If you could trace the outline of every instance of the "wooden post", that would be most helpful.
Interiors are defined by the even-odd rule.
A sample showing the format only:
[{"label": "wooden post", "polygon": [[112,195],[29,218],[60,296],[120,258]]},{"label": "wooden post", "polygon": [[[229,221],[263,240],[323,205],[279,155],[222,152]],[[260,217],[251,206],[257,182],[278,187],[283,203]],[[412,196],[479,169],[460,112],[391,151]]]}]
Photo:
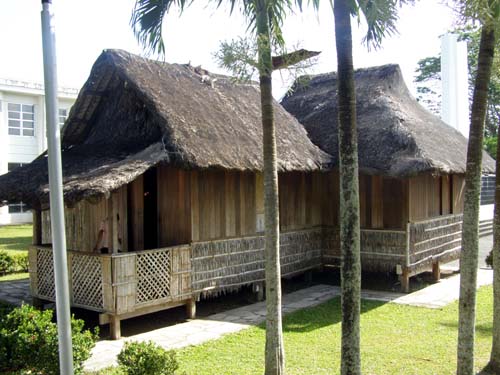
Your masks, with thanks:
[{"label": "wooden post", "polygon": [[41,211],[37,209],[32,211],[33,219],[33,231],[32,244],[35,245],[41,245],[42,243],[42,226]]},{"label": "wooden post", "polygon": [[44,301],[41,299],[40,299],[37,297],[32,296],[32,303],[33,307],[34,307],[38,309],[43,310],[44,306]]},{"label": "wooden post", "polygon": [[118,238],[119,238],[118,217],[119,213],[119,209],[118,192],[113,192],[111,197],[112,203],[111,217],[110,217],[112,224],[112,235],[109,242],[112,242],[113,253],[118,253],[118,250],[121,249]]},{"label": "wooden post", "polygon": [[114,236],[113,231],[114,227],[113,222],[113,200],[111,195],[107,200],[107,234],[108,250],[110,253],[114,253],[113,242],[113,238]]},{"label": "wooden post", "polygon": [[401,289],[403,293],[409,293],[410,291],[410,279],[409,272],[408,268],[404,267],[403,270],[402,274],[399,277],[401,284]]},{"label": "wooden post", "polygon": [[433,279],[436,283],[437,282],[440,280],[440,265],[439,261],[435,261],[432,266]]},{"label": "wooden post", "polygon": [[115,340],[120,339],[121,335],[121,326],[119,317],[116,315],[110,315],[109,326],[110,324],[110,335],[112,340]]},{"label": "wooden post", "polygon": [[194,298],[193,298],[189,300],[188,301],[186,305],[186,310],[188,319],[195,319],[196,317],[196,302]]},{"label": "wooden post", "polygon": [[264,300],[264,283],[262,282],[257,282],[253,284],[252,283],[252,287],[254,294],[255,292],[256,300],[259,302]]},{"label": "wooden post", "polygon": [[312,282],[313,278],[313,274],[312,270],[309,270],[305,272],[304,277],[306,284],[310,285]]}]

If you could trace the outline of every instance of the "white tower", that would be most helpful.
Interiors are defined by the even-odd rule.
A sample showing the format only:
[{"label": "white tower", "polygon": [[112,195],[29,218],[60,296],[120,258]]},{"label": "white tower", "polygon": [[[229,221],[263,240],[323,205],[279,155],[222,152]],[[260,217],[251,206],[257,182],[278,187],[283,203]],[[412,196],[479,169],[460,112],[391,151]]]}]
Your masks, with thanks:
[{"label": "white tower", "polygon": [[441,37],[441,68],[442,90],[442,102],[441,117],[446,123],[455,128],[468,138],[470,125],[469,114],[468,85],[467,46],[465,41],[459,42],[457,34],[451,34],[447,33]]}]

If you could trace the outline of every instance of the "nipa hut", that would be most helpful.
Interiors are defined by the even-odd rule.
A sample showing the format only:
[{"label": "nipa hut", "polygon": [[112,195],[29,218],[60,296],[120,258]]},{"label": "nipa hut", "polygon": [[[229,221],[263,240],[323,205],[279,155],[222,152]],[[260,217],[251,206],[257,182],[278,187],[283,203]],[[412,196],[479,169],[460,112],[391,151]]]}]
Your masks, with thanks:
[{"label": "nipa hut", "polygon": [[[149,60],[119,50],[107,50],[97,59],[63,129],[62,144],[66,232],[72,305],[100,312],[100,324],[110,323],[112,338],[120,337],[120,320],[180,305],[187,305],[189,315],[194,316],[195,300],[203,295],[236,289],[246,284],[261,290],[264,277],[262,142],[259,89],[253,84],[236,84],[227,77],[210,75],[189,65],[172,65]],[[282,274],[286,277],[320,266],[322,261],[321,196],[322,175],[320,171],[331,158],[311,142],[304,128],[278,104],[274,102],[281,197],[281,254]],[[34,212],[34,245],[29,254],[32,295],[37,299],[54,301],[55,296],[52,259],[48,175],[46,154],[42,154],[30,164],[0,177],[0,201],[24,201]]]},{"label": "nipa hut", "polygon": [[[396,272],[401,276],[403,289],[408,290],[409,277],[428,269],[433,269],[435,277],[439,279],[439,264],[458,258],[461,247],[461,229],[464,194],[464,176],[466,165],[467,140],[457,131],[423,108],[412,96],[404,83],[400,69],[396,64],[357,70],[355,76],[359,164],[362,268],[366,270]],[[282,102],[283,106],[305,126],[313,143],[333,157],[333,165],[338,165],[337,77],[335,73],[300,77]],[[328,192],[323,211],[326,241],[323,257],[324,264],[336,264],[340,263],[339,240],[339,183],[338,170],[333,169],[324,187]],[[483,159],[484,172],[494,172],[494,161],[484,152]]]}]

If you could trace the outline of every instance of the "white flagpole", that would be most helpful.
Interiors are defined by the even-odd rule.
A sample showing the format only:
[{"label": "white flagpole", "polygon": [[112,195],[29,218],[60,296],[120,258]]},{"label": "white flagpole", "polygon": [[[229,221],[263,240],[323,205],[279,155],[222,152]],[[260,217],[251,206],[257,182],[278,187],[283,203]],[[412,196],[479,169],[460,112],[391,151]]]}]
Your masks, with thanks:
[{"label": "white flagpole", "polygon": [[59,353],[60,373],[66,375],[74,375],[73,366],[70,311],[66,245],[63,194],[62,181],[62,170],[60,132],[58,122],[57,92],[58,94],[54,20],[52,12],[52,0],[42,0],[42,10],[41,14],[43,50],[44,76],[48,147],[48,156],[51,226],[56,296],[56,306],[59,346]]}]

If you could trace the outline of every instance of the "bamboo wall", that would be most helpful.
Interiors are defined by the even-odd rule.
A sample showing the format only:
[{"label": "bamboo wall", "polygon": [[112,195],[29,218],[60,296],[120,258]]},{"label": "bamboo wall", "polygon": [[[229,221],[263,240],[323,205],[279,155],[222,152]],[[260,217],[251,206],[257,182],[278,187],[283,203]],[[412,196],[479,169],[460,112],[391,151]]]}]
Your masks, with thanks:
[{"label": "bamboo wall", "polygon": [[462,214],[452,214],[430,220],[427,220],[411,224],[409,234],[409,265],[414,275],[421,270],[429,269],[435,261],[445,262],[453,260],[458,258],[461,247],[462,221]]},{"label": "bamboo wall", "polygon": [[[386,272],[394,272],[397,264],[403,265],[406,257],[407,238],[406,231],[386,230],[379,230],[361,229],[361,260],[363,271]],[[339,230],[335,228],[328,228],[324,230],[324,239],[323,260],[324,264],[336,265],[340,265],[341,256],[340,249]]]},{"label": "bamboo wall", "polygon": [[[254,236],[252,237],[240,238],[203,242],[192,243],[192,280],[193,292],[199,294],[216,294],[222,291],[234,290],[251,283],[264,281],[264,236]],[[291,276],[322,265],[322,231],[320,228],[280,234],[280,241],[281,271],[283,277]]]}]

